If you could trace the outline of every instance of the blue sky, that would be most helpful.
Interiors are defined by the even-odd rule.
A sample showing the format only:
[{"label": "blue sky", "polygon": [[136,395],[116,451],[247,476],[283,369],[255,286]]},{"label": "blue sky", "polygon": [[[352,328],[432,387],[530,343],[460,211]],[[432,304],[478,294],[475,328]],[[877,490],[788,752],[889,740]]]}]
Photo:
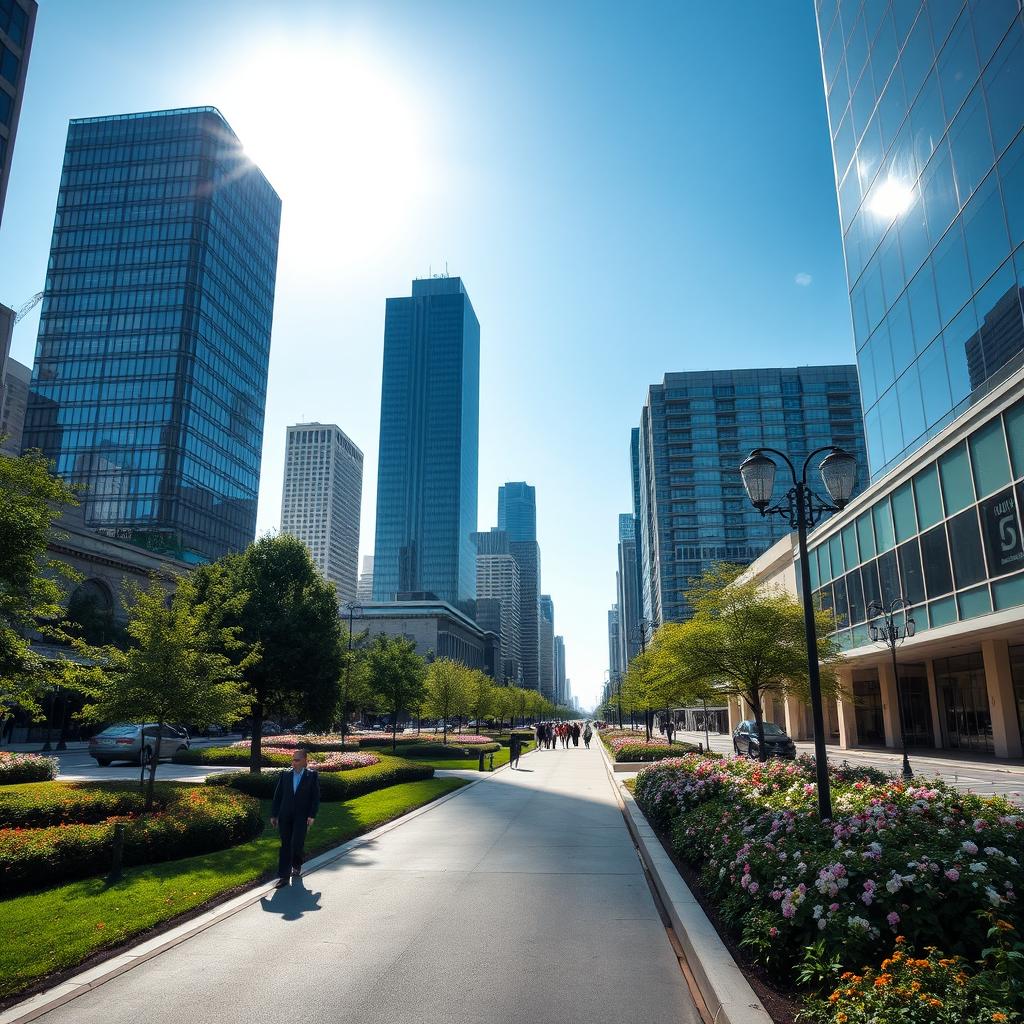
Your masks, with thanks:
[{"label": "blue sky", "polygon": [[[260,532],[278,525],[285,425],[303,419],[337,422],[366,453],[361,552],[372,552],[384,297],[408,294],[411,278],[444,269],[463,277],[482,325],[479,528],[495,524],[497,485],[522,478],[536,485],[544,591],[552,594],[574,690],[587,702],[597,696],[607,664],[606,611],[613,599],[617,513],[630,510],[628,444],[649,384],[676,370],[853,361],[852,348],[812,0],[649,3],[327,3],[184,0],[42,0],[0,243],[0,300],[15,305],[42,288],[67,121],[71,117],[210,103],[219,107],[284,199],[259,516]],[[32,316],[15,329],[14,356],[31,363],[37,322]]]}]

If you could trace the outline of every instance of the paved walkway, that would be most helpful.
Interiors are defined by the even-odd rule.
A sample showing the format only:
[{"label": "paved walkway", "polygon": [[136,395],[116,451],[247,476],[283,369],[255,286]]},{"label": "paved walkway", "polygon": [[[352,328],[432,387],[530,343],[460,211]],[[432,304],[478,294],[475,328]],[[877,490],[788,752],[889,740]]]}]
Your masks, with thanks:
[{"label": "paved walkway", "polygon": [[306,1024],[567,1024],[598,1021],[642,1021],[646,1024],[699,1024],[699,1018],[652,899],[596,747],[536,752],[522,758],[520,771],[504,770],[329,866],[138,967],[38,1019],[50,1024],[178,1024],[184,1018],[228,1024],[298,1021]]}]

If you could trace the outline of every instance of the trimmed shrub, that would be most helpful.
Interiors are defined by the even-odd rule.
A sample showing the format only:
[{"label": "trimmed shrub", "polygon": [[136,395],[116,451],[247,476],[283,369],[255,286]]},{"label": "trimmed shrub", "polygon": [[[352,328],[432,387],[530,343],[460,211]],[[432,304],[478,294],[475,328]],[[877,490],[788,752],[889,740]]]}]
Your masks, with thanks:
[{"label": "trimmed shrub", "polygon": [[482,753],[487,754],[499,751],[503,746],[499,743],[476,744],[466,747],[451,742],[447,745],[436,743],[412,744],[403,747],[402,754],[411,757],[458,760],[476,758]]},{"label": "trimmed shrub", "polygon": [[[320,791],[322,801],[343,801],[400,783],[416,781],[433,777],[433,768],[381,754],[379,764],[340,773],[320,773]],[[268,800],[272,799],[280,772],[276,771],[258,773],[234,772],[208,776],[205,783],[217,787],[228,787],[258,798]]]},{"label": "trimmed shrub", "polygon": [[0,751],[0,785],[48,781],[55,778],[59,767],[55,758],[41,756],[36,754]]},{"label": "trimmed shrub", "polygon": [[144,799],[136,782],[95,783],[43,782],[11,786],[0,790],[0,828],[37,828],[71,823],[84,824],[103,822],[109,817],[141,814],[144,807]]},{"label": "trimmed shrub", "polygon": [[[445,738],[443,732],[429,732],[425,731],[420,733],[411,732],[401,733],[396,736],[397,744],[401,746],[412,744],[430,744],[434,743],[443,744]],[[473,746],[486,745],[494,742],[492,737],[466,733],[460,734],[451,730],[447,734],[448,743],[463,746]],[[373,748],[386,747],[392,745],[392,738],[390,733],[374,733],[369,735],[360,734],[358,738],[362,748]]]},{"label": "trimmed shrub", "polygon": [[619,746],[615,751],[614,760],[618,763],[645,762],[652,762],[670,758],[676,758],[697,752],[698,748],[694,745],[689,743],[654,743],[648,744],[643,742]]},{"label": "trimmed shrub", "polygon": [[[359,742],[357,738],[347,733],[343,744],[340,734],[314,734],[306,736],[289,734],[263,737],[261,747],[271,747],[292,750],[301,747],[310,752],[346,751],[359,749]],[[231,747],[250,751],[251,739],[232,742]]]},{"label": "trimmed shrub", "polygon": [[254,838],[264,830],[259,803],[240,793],[158,783],[159,811],[139,817],[112,816],[101,822],[52,825],[39,828],[0,828],[0,895],[11,895],[32,889],[48,887],[69,880],[103,874],[111,867],[115,825],[122,820],[125,825],[123,864],[134,865],[161,862],[219,850]]},{"label": "trimmed shrub", "polygon": [[[174,756],[173,761],[179,764],[195,764],[207,766],[232,766],[249,768],[250,751],[232,746],[206,748],[201,750],[180,752]],[[324,772],[347,771],[376,764],[380,754],[355,750],[344,751],[310,751],[308,757],[310,766]],[[261,749],[261,766],[265,768],[289,768],[294,749],[266,746]]]}]

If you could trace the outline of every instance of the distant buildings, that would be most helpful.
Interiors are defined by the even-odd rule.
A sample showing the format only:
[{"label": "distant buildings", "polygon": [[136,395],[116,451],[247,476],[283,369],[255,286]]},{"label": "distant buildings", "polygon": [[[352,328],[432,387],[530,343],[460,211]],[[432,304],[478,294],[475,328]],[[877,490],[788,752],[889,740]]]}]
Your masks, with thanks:
[{"label": "distant buildings", "polygon": [[498,528],[506,532],[511,540],[516,542],[536,540],[536,493],[534,487],[524,482],[509,482],[499,487],[498,500]]},{"label": "distant buildings", "polygon": [[425,592],[471,613],[476,593],[476,554],[471,536],[477,529],[477,487],[480,326],[462,282],[458,277],[413,280],[411,297],[389,298],[386,305],[373,590],[375,601],[393,601],[401,592]]},{"label": "distant buildings", "polygon": [[27,406],[31,371],[28,367],[8,357],[6,363],[6,372],[0,392],[0,452],[14,456],[20,455],[22,448],[22,437]]},{"label": "distant buildings", "polygon": [[363,461],[363,453],[335,424],[303,423],[287,427],[284,479],[281,513],[281,531],[302,540],[325,579],[334,584],[340,604],[356,599]]},{"label": "distant buildings", "polygon": [[556,635],[553,640],[554,672],[554,703],[561,705],[568,703],[568,697],[566,673],[565,645],[563,636]]},{"label": "distant buildings", "polygon": [[539,600],[539,690],[544,699],[555,701],[554,636],[554,606],[551,596],[542,594]]},{"label": "distant buildings", "polygon": [[[487,532],[478,532],[473,534],[476,551],[477,622],[484,628],[493,630],[501,635],[501,676],[516,685],[520,682],[521,670],[520,623],[521,601],[519,567],[511,552],[508,532],[498,529]],[[497,609],[492,605],[492,601],[497,603]]]},{"label": "distant buildings", "polygon": [[0,5],[0,223],[2,219],[28,67],[37,10],[36,0],[1,0]]},{"label": "distant buildings", "polygon": [[633,514],[619,514],[619,528],[617,552],[617,605],[619,612],[619,638],[620,650],[619,661],[624,670],[640,649],[641,613],[637,550],[635,531],[637,522]]},{"label": "distant buildings", "polygon": [[619,609],[617,604],[613,604],[607,614],[609,665],[610,684],[614,684],[623,675],[625,667],[622,661],[622,650]]},{"label": "distant buildings", "polygon": [[281,204],[274,190],[248,158],[224,117],[213,106],[75,119],[69,126],[23,440],[25,448],[41,448],[63,478],[85,485],[82,501],[86,526],[130,542],[195,563],[246,547],[254,539]]},{"label": "distant buildings", "polygon": [[373,555],[364,555],[362,562],[362,570],[359,575],[357,583],[357,599],[361,604],[372,600],[373,578]]},{"label": "distant buildings", "polygon": [[498,528],[508,533],[511,553],[518,566],[520,586],[520,640],[522,684],[525,688],[540,690],[540,611],[541,563],[540,550],[536,537],[536,495],[534,487],[524,482],[510,482],[498,487]]}]

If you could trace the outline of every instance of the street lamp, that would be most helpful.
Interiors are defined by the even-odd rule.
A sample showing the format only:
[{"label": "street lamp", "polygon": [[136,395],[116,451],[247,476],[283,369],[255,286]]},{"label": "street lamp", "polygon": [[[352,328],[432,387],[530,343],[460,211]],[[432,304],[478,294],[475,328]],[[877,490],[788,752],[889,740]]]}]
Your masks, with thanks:
[{"label": "street lamp", "polygon": [[[740,466],[742,482],[751,502],[762,516],[777,514],[783,517],[798,533],[808,666],[808,678],[813,721],[819,812],[821,820],[831,819],[832,813],[825,740],[816,633],[807,548],[807,533],[820,519],[825,512],[840,511],[849,503],[856,483],[857,465],[854,455],[837,446],[824,446],[813,451],[805,458],[799,478],[792,461],[782,452],[771,448],[756,448]],[[771,505],[778,463],[770,455],[779,457],[789,469],[793,485],[779,504]],[[818,467],[831,503],[825,501],[808,486],[807,473],[812,459],[823,452],[828,453]]]},{"label": "street lamp", "polygon": [[905,734],[902,719],[902,703],[896,655],[896,648],[908,637],[914,637],[916,626],[912,616],[905,614],[905,622],[902,627],[896,620],[896,615],[910,608],[910,603],[901,596],[893,600],[888,608],[879,603],[872,602],[868,609],[868,616],[881,615],[881,625],[873,622],[869,625],[869,635],[872,642],[882,643],[889,647],[891,654],[893,671],[896,689],[897,721],[903,760],[902,774],[905,779],[910,780],[914,778],[907,752]]},{"label": "street lamp", "polygon": [[341,741],[344,746],[347,719],[347,705],[353,656],[353,633],[354,617],[362,615],[362,608],[356,601],[350,601],[345,604],[348,615],[348,655],[346,663],[346,673],[342,704]]}]

